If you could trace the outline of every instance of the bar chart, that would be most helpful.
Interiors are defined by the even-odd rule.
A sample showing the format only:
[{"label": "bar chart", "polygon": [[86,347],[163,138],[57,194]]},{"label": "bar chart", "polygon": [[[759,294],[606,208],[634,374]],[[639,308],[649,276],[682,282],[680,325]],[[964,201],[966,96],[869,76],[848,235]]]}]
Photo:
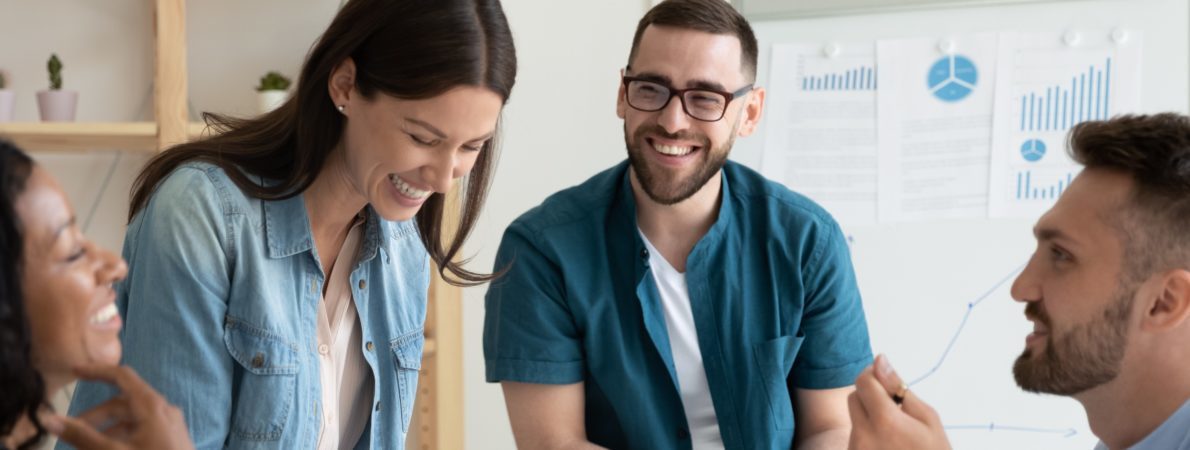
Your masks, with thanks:
[{"label": "bar chart", "polygon": [[1065,130],[1078,123],[1088,120],[1103,120],[1108,118],[1111,110],[1112,57],[1107,57],[1102,64],[1089,66],[1086,70],[1072,75],[1068,83],[1055,84],[1034,92],[1029,92],[1019,97],[1019,131],[1058,131]]},{"label": "bar chart", "polygon": [[1057,178],[1057,182],[1051,182],[1043,184],[1035,184],[1035,171],[1031,170],[1023,170],[1016,173],[1016,192],[1015,196],[1016,200],[1054,200],[1061,196],[1065,189],[1068,188],[1074,177],[1074,172],[1067,172],[1064,177],[1048,177],[1052,180]]},{"label": "bar chart", "polygon": [[801,81],[801,90],[806,91],[876,91],[876,73],[874,67],[868,66],[859,66],[853,68],[837,72],[812,75],[803,75]]}]

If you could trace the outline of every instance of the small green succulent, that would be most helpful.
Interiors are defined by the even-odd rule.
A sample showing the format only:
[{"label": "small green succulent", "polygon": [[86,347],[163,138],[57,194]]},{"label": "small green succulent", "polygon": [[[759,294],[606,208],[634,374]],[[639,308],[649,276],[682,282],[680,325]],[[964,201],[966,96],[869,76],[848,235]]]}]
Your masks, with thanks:
[{"label": "small green succulent", "polygon": [[279,90],[287,90],[291,84],[291,80],[278,72],[274,71],[270,71],[260,79],[260,83],[256,91]]}]

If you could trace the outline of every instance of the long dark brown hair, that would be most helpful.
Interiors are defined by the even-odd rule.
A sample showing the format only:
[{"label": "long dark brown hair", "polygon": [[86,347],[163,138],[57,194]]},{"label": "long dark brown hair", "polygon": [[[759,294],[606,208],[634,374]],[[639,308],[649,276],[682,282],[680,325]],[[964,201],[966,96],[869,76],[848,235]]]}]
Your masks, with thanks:
[{"label": "long dark brown hair", "polygon": [[[211,137],[173,147],[152,159],[133,184],[129,220],[145,207],[155,188],[178,166],[194,159],[220,166],[235,184],[249,196],[275,201],[299,195],[317,178],[330,151],[339,143],[345,124],[343,116],[338,113],[328,91],[329,76],[340,63],[351,57],[356,67],[355,87],[366,99],[380,93],[403,99],[427,99],[459,86],[480,86],[491,90],[507,101],[515,81],[516,58],[513,40],[499,0],[349,0],[308,54],[292,98],[273,112],[248,120],[204,112],[204,121],[218,133]],[[434,193],[415,215],[422,242],[444,279],[454,285],[471,286],[491,280],[494,276],[468,271],[455,257],[472,230],[482,208],[494,168],[499,139],[493,138],[483,147],[471,173],[462,180],[458,228],[443,231],[443,216],[448,204],[443,194]],[[263,186],[251,180],[248,174],[279,181],[276,185]]]}]

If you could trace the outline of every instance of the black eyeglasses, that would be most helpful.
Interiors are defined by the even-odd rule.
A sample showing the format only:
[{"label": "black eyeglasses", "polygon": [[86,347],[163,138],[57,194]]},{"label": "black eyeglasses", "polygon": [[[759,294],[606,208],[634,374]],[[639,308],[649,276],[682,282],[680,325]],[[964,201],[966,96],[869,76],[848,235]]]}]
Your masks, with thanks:
[{"label": "black eyeglasses", "polygon": [[697,120],[708,122],[714,122],[720,120],[724,116],[727,106],[732,100],[745,94],[753,89],[753,84],[749,84],[734,92],[726,92],[703,88],[685,89],[677,89],[657,81],[627,76],[623,76],[623,82],[625,86],[627,104],[635,109],[646,112],[660,111],[666,107],[673,97],[678,97],[686,114]]}]

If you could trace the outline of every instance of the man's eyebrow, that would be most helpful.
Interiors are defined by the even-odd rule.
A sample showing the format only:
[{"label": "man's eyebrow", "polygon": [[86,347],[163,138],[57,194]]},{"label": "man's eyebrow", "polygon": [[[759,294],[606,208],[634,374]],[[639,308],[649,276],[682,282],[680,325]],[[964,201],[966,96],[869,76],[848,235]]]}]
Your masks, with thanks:
[{"label": "man's eyebrow", "polygon": [[691,80],[687,83],[688,87],[692,89],[700,89],[716,91],[726,91],[725,87],[719,83],[706,80],[694,79],[696,80]]},{"label": "man's eyebrow", "polygon": [[1034,229],[1034,234],[1037,240],[1042,241],[1051,241],[1060,240],[1073,243],[1076,242],[1070,235],[1058,229],[1050,227],[1040,227]]},{"label": "man's eyebrow", "polygon": [[639,74],[631,75],[631,77],[663,84],[670,85],[672,81],[669,77],[662,75],[654,73],[648,72],[643,72]]}]

